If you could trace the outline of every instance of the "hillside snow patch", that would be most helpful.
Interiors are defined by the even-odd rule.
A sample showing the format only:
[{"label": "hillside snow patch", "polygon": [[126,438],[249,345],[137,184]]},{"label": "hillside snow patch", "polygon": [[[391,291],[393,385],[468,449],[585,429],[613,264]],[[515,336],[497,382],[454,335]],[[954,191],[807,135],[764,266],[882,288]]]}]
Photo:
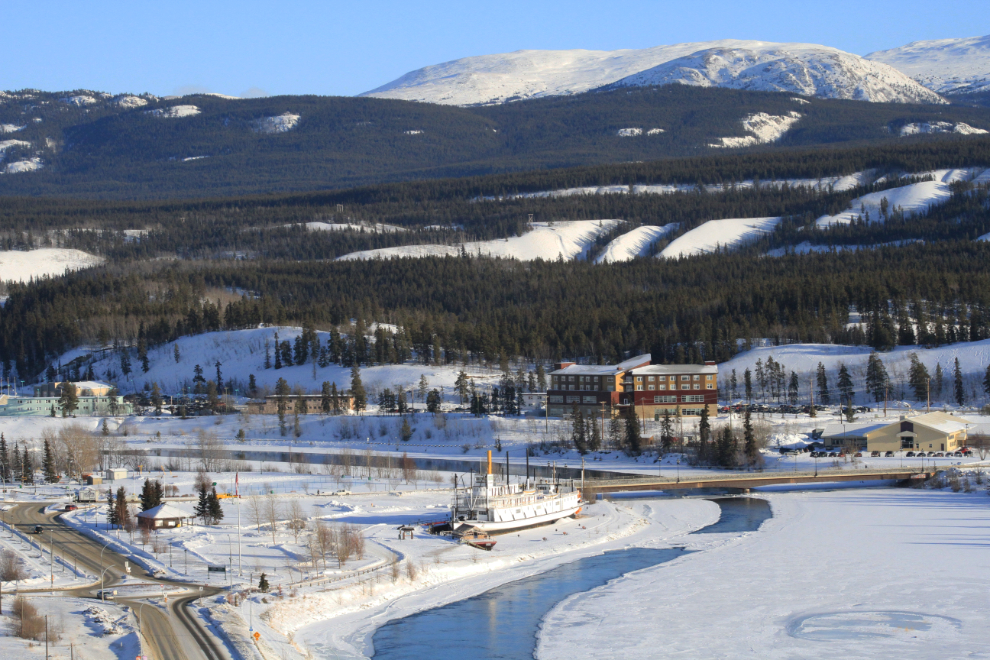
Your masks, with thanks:
[{"label": "hillside snow patch", "polygon": [[859,218],[867,221],[867,214],[871,222],[884,220],[880,214],[882,200],[886,199],[889,206],[888,214],[900,209],[907,215],[925,212],[929,207],[946,202],[951,196],[950,184],[955,181],[978,179],[989,171],[982,168],[957,168],[930,172],[935,181],[916,183],[868,194],[852,200],[849,209],[838,214],[822,216],[815,222],[820,229],[835,224],[849,224]]},{"label": "hillside snow patch", "polygon": [[62,248],[43,248],[29,251],[0,251],[0,281],[26,282],[46,276],[50,277],[61,276],[67,271],[73,271],[98,265],[104,262],[103,258],[79,250]]},{"label": "hillside snow patch", "polygon": [[738,148],[770,143],[777,141],[802,117],[799,113],[792,111],[785,115],[772,115],[762,112],[753,114],[746,117],[741,121],[744,130],[752,134],[744,137],[726,137],[718,138],[719,142],[707,145],[716,148]]},{"label": "hillside snow patch", "polygon": [[638,257],[648,256],[651,247],[659,240],[678,228],[679,223],[671,223],[664,226],[641,226],[633,229],[613,239],[594,262],[599,264],[628,261]]},{"label": "hillside snow patch", "polygon": [[86,95],[79,95],[75,96],[60,99],[61,102],[70,105],[79,107],[98,103],[98,100],[92,96]]},{"label": "hillside snow patch", "polygon": [[16,132],[22,130],[27,126],[19,126],[12,124],[0,124],[0,134]]},{"label": "hillside snow patch", "polygon": [[773,231],[780,221],[781,217],[765,217],[763,218],[739,218],[708,221],[672,241],[658,256],[658,258],[676,258],[714,252],[718,249],[732,249],[753,241],[764,235]]},{"label": "hillside snow patch", "polygon": [[178,105],[170,107],[154,109],[145,113],[160,118],[177,118],[193,116],[200,114],[200,109],[194,105]]},{"label": "hillside snow patch", "polygon": [[287,132],[296,126],[300,118],[299,115],[286,112],[281,115],[261,118],[253,122],[255,132],[269,134],[274,134]]},{"label": "hillside snow patch", "polygon": [[132,95],[120,95],[113,98],[111,102],[123,108],[132,109],[145,106],[148,102],[147,100],[141,97]]},{"label": "hillside snow patch", "polygon": [[[379,223],[366,225],[349,223],[330,223],[316,221],[304,223],[304,225],[308,231],[345,231],[349,230],[379,233],[387,233],[408,231],[406,228],[398,226]],[[284,225],[287,227],[295,225]]]},{"label": "hillside snow patch", "polygon": [[902,137],[921,134],[954,133],[964,135],[973,135],[988,134],[987,130],[976,128],[962,122],[955,123],[940,121],[930,122],[911,123],[904,126],[900,129],[899,136]]},{"label": "hillside snow patch", "polygon": [[3,141],[0,141],[0,159],[2,159],[7,149],[15,147],[30,147],[31,143],[26,141],[18,140],[7,140]]},{"label": "hillside snow patch", "polygon": [[520,236],[484,241],[467,242],[459,245],[426,244],[401,246],[356,252],[342,256],[337,260],[442,256],[457,256],[463,252],[470,256],[482,256],[512,258],[527,261],[539,259],[554,260],[560,257],[569,260],[583,257],[597,236],[618,224],[622,220],[587,220],[583,221],[565,221],[550,223],[533,223],[533,229]]},{"label": "hillside snow patch", "polygon": [[403,132],[405,133],[403,134],[410,135],[418,135],[423,134],[423,130],[407,130]]},{"label": "hillside snow patch", "polygon": [[647,136],[657,135],[661,134],[665,132],[665,130],[661,128],[652,128],[647,131]]},{"label": "hillside snow patch", "polygon": [[642,128],[622,128],[617,131],[618,136],[625,137],[640,136],[643,132]]},{"label": "hillside snow patch", "polygon": [[43,168],[43,163],[41,159],[37,157],[10,163],[2,170],[7,174],[12,174],[29,172],[39,170]]}]

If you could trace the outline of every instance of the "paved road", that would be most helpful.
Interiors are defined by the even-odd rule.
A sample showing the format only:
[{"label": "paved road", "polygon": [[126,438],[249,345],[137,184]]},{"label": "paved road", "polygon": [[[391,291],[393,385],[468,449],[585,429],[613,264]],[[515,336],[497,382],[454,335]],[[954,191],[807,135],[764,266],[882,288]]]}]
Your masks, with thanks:
[{"label": "paved road", "polygon": [[[130,606],[137,617],[143,638],[151,656],[157,660],[227,660],[229,656],[213,638],[201,628],[196,619],[187,610],[190,602],[200,597],[218,593],[219,589],[206,587],[201,594],[197,585],[185,585],[192,588],[170,598],[167,613],[158,606],[144,599],[118,599],[117,603]],[[44,547],[54,542],[56,555],[102,579],[88,586],[63,591],[77,597],[95,597],[102,583],[106,589],[116,585],[126,573],[125,558],[98,542],[77,532],[60,521],[57,514],[45,514],[46,503],[17,504],[4,514],[4,520],[24,532],[30,532],[37,525],[41,525],[44,531],[36,537]],[[131,577],[157,584],[166,582],[146,575],[141,567],[131,562]],[[51,590],[37,589],[38,592]],[[178,583],[170,582],[171,587]]]}]

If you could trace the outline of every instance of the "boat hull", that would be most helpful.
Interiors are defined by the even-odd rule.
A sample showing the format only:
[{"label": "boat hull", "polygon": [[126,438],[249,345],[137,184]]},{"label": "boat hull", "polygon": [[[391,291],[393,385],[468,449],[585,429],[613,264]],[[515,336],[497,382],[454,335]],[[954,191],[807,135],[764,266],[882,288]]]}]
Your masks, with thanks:
[{"label": "boat hull", "polygon": [[501,533],[550,524],[564,518],[576,515],[583,508],[579,504],[558,511],[511,521],[490,521],[468,520],[460,521],[459,524],[464,525],[489,533]]}]

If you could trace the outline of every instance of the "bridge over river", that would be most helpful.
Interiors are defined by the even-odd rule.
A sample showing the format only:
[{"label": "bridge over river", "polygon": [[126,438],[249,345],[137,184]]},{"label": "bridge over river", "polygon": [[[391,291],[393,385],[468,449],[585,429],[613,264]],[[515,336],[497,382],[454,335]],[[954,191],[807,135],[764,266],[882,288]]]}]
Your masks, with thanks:
[{"label": "bridge over river", "polygon": [[584,479],[584,490],[587,494],[635,491],[659,491],[701,489],[726,489],[747,490],[755,487],[793,484],[862,481],[904,481],[914,479],[925,480],[933,476],[934,472],[903,468],[875,469],[860,469],[781,472],[760,472],[695,475],[684,478],[675,475],[643,477],[634,476],[616,479]]}]

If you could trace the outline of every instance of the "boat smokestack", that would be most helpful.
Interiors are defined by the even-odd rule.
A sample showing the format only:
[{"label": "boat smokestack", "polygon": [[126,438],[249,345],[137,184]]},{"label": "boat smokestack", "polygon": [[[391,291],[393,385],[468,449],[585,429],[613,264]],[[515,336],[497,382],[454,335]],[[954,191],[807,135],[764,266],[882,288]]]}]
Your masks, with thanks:
[{"label": "boat smokestack", "polygon": [[492,474],[492,454],[491,450],[488,450],[487,455],[487,474],[490,475]]}]

